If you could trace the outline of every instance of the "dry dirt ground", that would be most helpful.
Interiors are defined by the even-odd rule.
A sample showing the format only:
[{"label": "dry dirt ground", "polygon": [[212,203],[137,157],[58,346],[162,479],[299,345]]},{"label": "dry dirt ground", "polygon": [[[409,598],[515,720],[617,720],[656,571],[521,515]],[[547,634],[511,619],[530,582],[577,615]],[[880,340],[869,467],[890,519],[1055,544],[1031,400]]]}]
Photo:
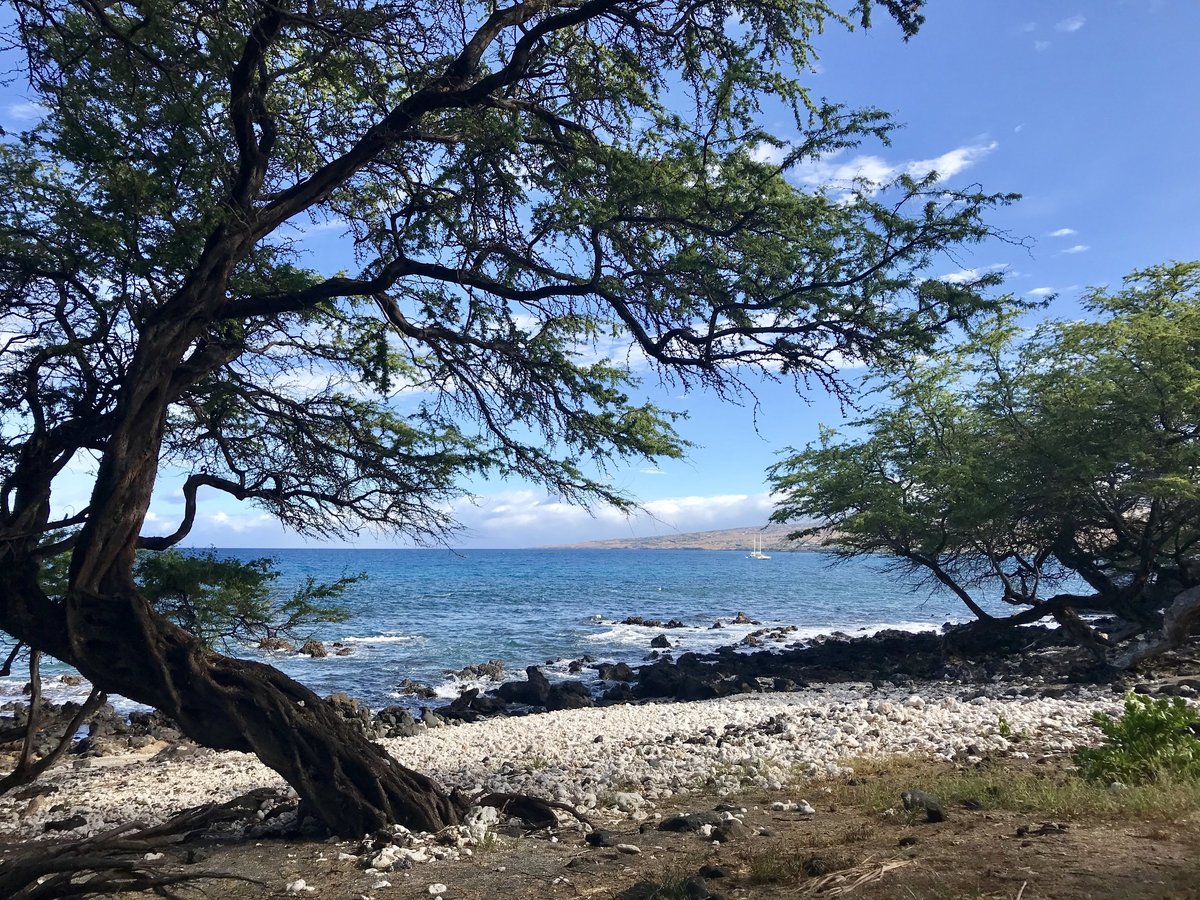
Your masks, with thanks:
[{"label": "dry dirt ground", "polygon": [[[198,847],[201,861],[189,867],[235,873],[251,881],[209,880],[193,895],[240,900],[274,897],[342,898],[475,898],[636,900],[715,897],[738,898],[856,897],[861,898],[1054,898],[1200,898],[1200,790],[1168,809],[1122,809],[1120,800],[1104,810],[1079,813],[1078,797],[1058,800],[1054,785],[1069,783],[1060,760],[1032,773],[1037,782],[1025,782],[1033,768],[1008,776],[952,782],[930,763],[911,763],[861,775],[846,782],[808,785],[797,791],[720,798],[694,795],[657,810],[663,815],[711,811],[721,803],[745,808],[746,834],[719,844],[696,833],[670,833],[628,822],[611,827],[617,842],[638,847],[639,853],[587,846],[580,831],[570,828],[515,837],[499,837],[461,861],[423,863],[409,870],[384,873],[364,870],[356,859],[337,858],[355,846],[337,842],[276,840]],[[927,822],[924,813],[904,811],[896,787],[934,785],[947,797],[945,822]],[[775,800],[809,798],[816,811],[810,815],[770,809]],[[164,848],[167,867],[181,870],[186,849]],[[287,891],[301,877],[312,890]],[[979,800],[962,794],[981,790]]]}]

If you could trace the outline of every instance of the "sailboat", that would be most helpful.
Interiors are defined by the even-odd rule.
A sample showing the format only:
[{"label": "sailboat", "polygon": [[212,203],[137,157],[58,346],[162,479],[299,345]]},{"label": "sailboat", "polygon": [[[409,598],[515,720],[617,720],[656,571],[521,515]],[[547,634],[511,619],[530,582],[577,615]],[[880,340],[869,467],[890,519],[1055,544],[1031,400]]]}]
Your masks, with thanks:
[{"label": "sailboat", "polygon": [[757,559],[770,559],[771,557],[763,552],[762,551],[762,538],[757,536],[754,539],[754,547],[748,558]]}]

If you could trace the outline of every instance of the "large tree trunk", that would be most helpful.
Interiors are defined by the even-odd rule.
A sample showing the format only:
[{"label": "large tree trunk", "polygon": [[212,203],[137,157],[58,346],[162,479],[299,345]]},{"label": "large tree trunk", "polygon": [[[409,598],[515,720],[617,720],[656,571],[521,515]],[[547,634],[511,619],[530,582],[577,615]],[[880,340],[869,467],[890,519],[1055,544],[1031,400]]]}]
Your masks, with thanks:
[{"label": "large tree trunk", "polygon": [[284,778],[319,817],[338,835],[348,838],[360,837],[394,822],[429,832],[459,821],[461,810],[431,779],[398,764],[309,689],[268,665],[223,656],[205,647],[198,639],[154,614],[138,595],[120,598],[68,597],[67,607],[78,669],[97,685],[158,708],[174,718],[188,736],[208,747],[252,752]]},{"label": "large tree trunk", "polygon": [[153,613],[137,592],[101,596],[70,595],[64,604],[49,601],[36,587],[35,566],[11,562],[0,570],[0,628],[76,667],[98,687],[156,707],[174,718],[187,735],[208,748],[252,752],[293,786],[312,811],[341,837],[357,838],[395,822],[417,830],[436,830],[459,821],[464,810],[428,777],[399,765],[313,692],[270,666],[224,656],[205,647],[197,638]]}]

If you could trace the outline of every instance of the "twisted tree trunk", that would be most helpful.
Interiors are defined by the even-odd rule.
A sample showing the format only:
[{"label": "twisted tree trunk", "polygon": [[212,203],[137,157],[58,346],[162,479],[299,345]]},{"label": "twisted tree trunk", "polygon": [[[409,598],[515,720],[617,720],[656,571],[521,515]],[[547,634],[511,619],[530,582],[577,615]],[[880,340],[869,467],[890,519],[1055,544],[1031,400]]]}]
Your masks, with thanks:
[{"label": "twisted tree trunk", "polygon": [[140,596],[96,598],[71,595],[67,601],[77,668],[94,683],[160,709],[172,717],[189,737],[208,747],[254,753],[266,765],[278,772],[333,831],[345,838],[360,837],[393,822],[429,832],[459,821],[461,810],[430,778],[399,765],[312,691],[268,665],[223,656],[205,647],[198,639],[154,614]]}]

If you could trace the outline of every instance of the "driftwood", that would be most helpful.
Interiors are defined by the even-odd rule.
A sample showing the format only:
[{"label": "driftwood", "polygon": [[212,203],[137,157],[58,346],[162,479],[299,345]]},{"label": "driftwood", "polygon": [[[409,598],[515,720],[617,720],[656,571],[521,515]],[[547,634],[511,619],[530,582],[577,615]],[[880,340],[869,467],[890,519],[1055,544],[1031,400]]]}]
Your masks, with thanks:
[{"label": "driftwood", "polygon": [[1163,624],[1160,634],[1151,640],[1136,644],[1113,662],[1119,668],[1127,668],[1171,650],[1184,646],[1188,642],[1194,628],[1200,624],[1200,585],[1180,592],[1164,613]]}]

